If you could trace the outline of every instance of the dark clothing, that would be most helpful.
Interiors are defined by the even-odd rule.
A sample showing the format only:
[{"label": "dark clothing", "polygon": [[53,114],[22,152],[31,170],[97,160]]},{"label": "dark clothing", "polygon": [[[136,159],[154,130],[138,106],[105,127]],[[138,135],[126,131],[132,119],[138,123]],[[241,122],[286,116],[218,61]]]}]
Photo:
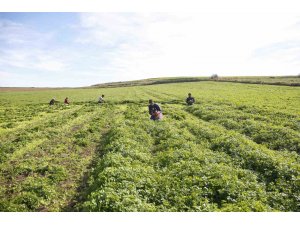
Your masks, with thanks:
[{"label": "dark clothing", "polygon": [[149,114],[151,115],[150,119],[153,120],[160,120],[162,119],[162,115],[160,107],[156,104],[151,105],[151,104],[148,106],[149,110]]},{"label": "dark clothing", "polygon": [[195,103],[195,99],[193,97],[189,97],[186,99],[186,103],[189,105],[193,105],[191,104]]},{"label": "dark clothing", "polygon": [[152,104],[154,105],[149,105],[149,107],[148,105],[149,113],[151,116],[154,112],[161,111],[160,107],[156,104]]},{"label": "dark clothing", "polygon": [[56,100],[52,99],[51,100],[49,104],[50,105],[54,105],[55,101]]}]

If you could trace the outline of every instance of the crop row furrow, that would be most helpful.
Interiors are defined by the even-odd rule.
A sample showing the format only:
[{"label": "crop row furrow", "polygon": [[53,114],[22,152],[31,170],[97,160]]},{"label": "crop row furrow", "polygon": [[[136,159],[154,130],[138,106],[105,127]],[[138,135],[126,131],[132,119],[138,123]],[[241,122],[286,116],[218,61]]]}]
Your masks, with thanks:
[{"label": "crop row furrow", "polygon": [[103,143],[102,152],[102,156],[97,163],[89,180],[89,186],[86,192],[84,201],[76,206],[80,211],[155,211],[155,205],[147,200],[147,196],[154,195],[155,197],[153,183],[157,183],[155,172],[152,166],[152,155],[149,149],[152,145],[152,141],[144,130],[140,128],[138,122],[131,119],[131,115],[135,113],[136,108],[129,107],[124,114],[124,119],[115,124],[108,133]]},{"label": "crop row furrow", "polygon": [[[204,107],[210,108],[214,110],[227,111],[227,110],[232,111],[237,116],[240,114],[246,114],[250,117],[253,117],[259,121],[264,121],[274,125],[276,125],[288,127],[296,131],[300,131],[300,121],[299,112],[296,107],[292,108],[294,110],[286,110],[287,107],[281,108],[277,104],[273,105],[265,105],[261,103],[259,96],[255,101],[251,100],[251,96],[248,98],[237,98],[235,94],[233,100],[227,91],[224,95],[220,93],[211,86],[212,90],[198,89],[191,85],[187,85],[185,90],[183,92],[182,88],[174,89],[167,88],[161,84],[159,93],[165,95],[170,97],[168,98],[177,98],[180,102],[184,102],[185,95],[186,97],[188,92],[192,92],[192,94],[195,94],[196,100],[197,105]],[[157,90],[159,87],[150,86],[146,87],[149,92]],[[213,89],[214,93],[209,94],[205,91],[212,91]],[[199,95],[199,91],[204,93]],[[290,109],[292,105],[287,105]],[[222,92],[224,90],[218,90]]]},{"label": "crop row furrow", "polygon": [[80,106],[76,106],[69,109],[64,109],[66,110],[55,112],[57,111],[50,111],[50,113],[47,111],[40,113],[39,115],[28,121],[25,121],[17,126],[16,127],[4,129],[0,134],[0,138],[1,142],[3,142],[8,141],[6,142],[12,141],[19,135],[23,133],[35,132],[35,131],[39,130],[39,127],[46,126],[50,125],[48,126],[54,125],[55,119],[59,118],[59,119],[64,116],[68,117],[67,116],[77,111],[82,107]]},{"label": "crop row furrow", "polygon": [[234,130],[245,135],[258,144],[262,144],[271,149],[277,150],[281,150],[294,151],[300,154],[300,133],[293,130],[285,127],[272,125],[266,122],[258,121],[248,115],[238,115],[231,112],[214,111],[214,109],[207,109],[204,107],[196,107],[187,107],[187,111],[191,113],[201,119],[210,122],[223,126],[229,130]]},{"label": "crop row furrow", "polygon": [[8,131],[13,129],[16,130],[21,127],[24,127],[25,124],[29,125],[29,126],[37,120],[44,116],[47,116],[47,114],[54,114],[54,113],[58,114],[65,110],[68,110],[69,108],[68,106],[62,105],[53,106],[49,107],[49,105],[44,104],[38,105],[34,104],[36,105],[29,105],[23,106],[21,111],[18,107],[17,107],[12,110],[5,110],[5,112],[0,119],[0,134],[4,131]]},{"label": "crop row furrow", "polygon": [[84,111],[84,109],[76,107],[63,113],[56,115],[54,115],[49,118],[42,118],[33,126],[27,126],[23,129],[19,129],[14,133],[10,133],[7,135],[1,137],[0,150],[1,150],[0,155],[0,162],[5,161],[12,153],[25,146],[30,144],[30,142],[35,142],[39,139],[51,139],[51,135],[55,134],[57,132],[56,129],[66,124],[80,115],[79,113]]},{"label": "crop row furrow", "polygon": [[[195,116],[186,116],[185,124],[194,135],[200,140],[208,144],[209,148],[214,151],[220,152],[224,152],[232,157],[233,162],[239,167],[257,172],[259,179],[266,183],[266,189],[269,195],[271,206],[279,210],[287,211],[299,209],[300,183],[299,185],[300,173],[299,157],[296,153],[288,152],[279,152],[271,150],[248,139],[244,136],[234,131],[227,131],[224,127],[204,121]],[[280,192],[282,189],[286,189],[285,193]],[[283,198],[289,199],[289,201],[283,201]],[[284,204],[283,202],[289,202]]]},{"label": "crop row furrow", "polygon": [[[270,210],[264,199],[265,193],[263,185],[257,182],[255,174],[246,170],[233,168],[230,162],[226,161],[226,157],[220,156],[196,143],[195,137],[174,120],[168,120],[170,126],[163,122],[157,123],[144,118],[139,114],[148,113],[146,109],[138,106],[132,107],[125,114],[125,121],[112,129],[107,137],[103,157],[95,168],[87,195],[86,200],[78,206],[80,210],[89,211],[204,211],[219,210],[224,211],[237,210],[249,211],[253,210],[262,211]],[[225,171],[228,177],[222,176]],[[245,180],[249,182],[243,186]]]},{"label": "crop row furrow", "polygon": [[[11,197],[2,202],[2,206],[8,209],[16,207],[21,211],[25,210],[34,211],[57,211],[61,209],[76,191],[76,182],[79,182],[80,177],[91,160],[95,146],[95,142],[101,135],[100,131],[104,125],[108,121],[109,111],[98,107],[92,109],[91,113],[85,113],[79,118],[71,122],[70,126],[61,129],[59,133],[54,138],[53,143],[46,143],[19,160],[13,159],[18,163],[14,167],[12,163],[11,169],[8,165],[4,167],[6,171],[12,169],[12,181],[6,180],[8,186],[6,195]],[[34,191],[38,187],[40,192]]]}]

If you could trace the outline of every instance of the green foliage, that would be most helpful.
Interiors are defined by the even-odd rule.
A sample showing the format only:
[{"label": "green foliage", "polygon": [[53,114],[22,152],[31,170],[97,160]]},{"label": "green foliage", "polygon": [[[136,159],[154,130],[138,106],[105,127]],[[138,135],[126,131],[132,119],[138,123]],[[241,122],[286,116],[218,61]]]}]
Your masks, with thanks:
[{"label": "green foliage", "polygon": [[[220,211],[299,211],[300,189],[300,144],[299,87],[270,86],[209,82],[194,82],[117,88],[49,90],[33,92],[0,92],[0,148],[0,211],[199,211],[203,212]],[[150,121],[147,106],[150,97],[162,107],[164,117],[162,121]],[[53,106],[48,105],[49,96],[59,99],[68,96],[71,102],[68,106],[59,103]],[[185,106],[185,97],[190,91],[196,100],[196,105]],[[98,95],[103,93],[107,98],[105,104],[100,105],[96,103]]]}]

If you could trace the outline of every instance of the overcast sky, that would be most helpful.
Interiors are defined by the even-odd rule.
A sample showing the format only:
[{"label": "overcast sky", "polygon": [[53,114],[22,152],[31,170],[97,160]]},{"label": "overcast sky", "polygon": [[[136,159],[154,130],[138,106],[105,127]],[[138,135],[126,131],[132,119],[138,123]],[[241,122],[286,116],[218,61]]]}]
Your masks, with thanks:
[{"label": "overcast sky", "polygon": [[0,86],[83,86],[106,82],[132,80],[152,77],[171,76],[209,76],[214,73],[221,75],[296,75],[300,73],[300,15],[289,13],[0,13]]}]

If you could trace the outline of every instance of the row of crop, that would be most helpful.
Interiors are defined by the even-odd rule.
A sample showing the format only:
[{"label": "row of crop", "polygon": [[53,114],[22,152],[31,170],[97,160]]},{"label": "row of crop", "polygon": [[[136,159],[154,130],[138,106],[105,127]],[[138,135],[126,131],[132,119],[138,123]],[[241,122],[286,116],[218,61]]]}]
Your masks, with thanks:
[{"label": "row of crop", "polygon": [[[88,151],[95,146],[104,122],[111,129],[102,141],[102,145],[96,148],[100,150],[99,156],[103,156],[95,168],[89,180],[89,187],[85,201],[77,205],[77,210],[92,211],[268,211],[274,210],[287,211],[299,211],[299,159],[296,154],[285,152],[274,152],[254,143],[236,132],[227,130],[219,126],[200,120],[183,110],[181,106],[163,104],[165,119],[160,122],[148,121],[147,109],[143,104],[114,107],[109,105],[100,107],[91,105],[81,112],[87,115],[69,121],[70,126],[52,133],[55,137],[53,142],[44,142],[39,144],[26,154],[15,154],[15,159],[4,165],[2,173],[5,179],[0,180],[1,185],[6,188],[1,189],[1,211],[24,211],[49,210],[56,211],[62,208],[64,203],[75,191],[74,181],[80,177],[84,168],[90,160]],[[60,193],[67,189],[66,195]],[[92,120],[88,122],[87,117]]]},{"label": "row of crop", "polygon": [[150,88],[145,87],[144,86],[142,90],[145,95],[149,98],[153,99],[154,102],[167,102],[173,100],[173,97],[171,100],[169,96],[164,94],[164,93],[161,92],[163,91],[155,91],[148,89]]},{"label": "row of crop", "polygon": [[49,113],[60,112],[63,110],[68,109],[68,107],[64,105],[60,105],[49,107],[49,105],[47,104],[43,104],[39,105],[35,104],[36,105],[23,105],[7,106],[0,109],[0,129],[3,130],[8,129],[15,128],[20,125],[24,122],[29,122],[33,119]]},{"label": "row of crop", "polygon": [[16,105],[6,105],[4,108],[3,105],[0,109],[0,123],[2,123],[8,121],[22,120],[25,118],[30,118],[38,114],[39,113],[44,111],[47,106],[45,105],[32,105],[28,106]]},{"label": "row of crop", "polygon": [[11,154],[19,149],[24,147],[27,145],[31,146],[39,143],[41,139],[51,139],[51,135],[55,134],[55,129],[61,126],[68,124],[68,122],[74,119],[80,115],[85,109],[81,107],[76,106],[68,110],[65,110],[59,113],[50,114],[39,118],[32,123],[22,126],[17,129],[12,129],[6,132],[1,134],[0,139],[1,143],[0,144],[0,162],[4,162]]},{"label": "row of crop", "polygon": [[[255,174],[250,171],[236,167],[232,162],[232,159],[225,154],[219,154],[208,149],[203,142],[199,141],[186,127],[183,120],[177,122],[167,117],[166,124],[159,124],[154,127],[152,136],[158,142],[155,148],[157,154],[155,158],[157,163],[164,178],[163,180],[165,184],[160,189],[165,190],[164,199],[168,198],[168,203],[173,205],[173,210],[180,211],[268,211],[273,210],[268,205],[266,199],[266,193],[264,189],[264,184],[258,182]],[[173,108],[166,105],[165,111],[179,112]]]},{"label": "row of crop", "polygon": [[[82,108],[79,106],[74,106],[70,107],[64,107],[63,109],[59,110],[49,107],[45,108],[45,110],[41,112],[37,115],[26,121],[21,122],[16,126],[11,128],[1,129],[0,130],[0,139],[1,141],[6,140],[12,140],[16,135],[17,134],[22,133],[27,130],[32,129],[34,131],[44,124],[53,120],[58,116],[71,113],[80,108]],[[22,107],[18,108],[21,112],[22,108]]]},{"label": "row of crop", "polygon": [[[299,115],[291,112],[290,111],[274,110],[274,108],[269,109],[268,107],[264,107],[258,103],[253,105],[254,104],[246,104],[235,102],[221,100],[212,98],[211,99],[203,98],[197,99],[196,97],[196,102],[195,107],[203,112],[203,116],[206,120],[210,120],[221,117],[220,116],[221,113],[223,117],[234,119],[238,121],[246,119],[252,119],[259,122],[263,122],[267,124],[282,127],[288,128],[298,132],[300,131],[300,119]],[[186,96],[181,95],[175,92],[168,90],[163,90],[155,94],[158,98],[170,103],[174,102],[175,103],[184,104]],[[151,90],[145,88],[147,93],[151,94]]]},{"label": "row of crop", "polygon": [[198,108],[206,113],[208,118],[210,117],[212,118],[216,117],[218,113],[226,114],[226,117],[242,120],[245,119],[252,119],[259,122],[263,122],[272,125],[286,127],[294,130],[295,131],[300,131],[300,127],[297,123],[300,119],[298,115],[290,112],[282,112],[274,110],[275,109],[270,110],[263,108],[259,105],[255,105],[235,104],[231,102],[201,102]]},{"label": "row of crop", "polygon": [[[162,86],[159,89],[167,93],[175,94],[180,98],[186,96],[189,91],[196,97],[197,102],[213,102],[220,105],[227,104],[233,105],[239,107],[247,108],[251,110],[254,108],[260,112],[260,114],[286,114],[296,115],[299,111],[299,106],[298,102],[299,98],[299,88],[268,86],[256,85],[234,84],[221,84],[204,82],[200,83],[184,84]],[[158,88],[153,86],[153,89]]]},{"label": "row of crop", "polygon": [[131,106],[125,114],[125,120],[111,129],[103,145],[103,156],[99,161],[89,181],[89,187],[85,201],[77,206],[79,210],[88,211],[218,211],[261,211],[272,210],[266,203],[267,196],[264,190],[264,186],[257,181],[257,177],[250,171],[233,167],[229,157],[224,154],[218,154],[203,147],[189,131],[169,116],[168,121],[156,123],[145,119],[139,115],[148,111],[144,108]]},{"label": "row of crop", "polygon": [[151,190],[145,191],[146,187],[151,187],[156,183],[155,172],[151,166],[151,154],[148,150],[152,143],[147,134],[132,121],[128,119],[134,112],[133,108],[128,108],[125,113],[123,119],[115,123],[107,134],[101,147],[101,156],[88,182],[89,187],[86,191],[86,196],[84,201],[77,205],[77,210],[84,211],[155,211],[155,206],[147,201],[147,198],[144,198],[145,195],[151,195]]},{"label": "row of crop", "polygon": [[[22,147],[22,146],[10,155],[8,163],[16,159],[20,158],[24,158],[24,154],[27,158],[34,157],[37,153],[37,149],[40,149],[41,152],[48,152],[44,150],[50,150],[52,147],[58,145],[56,144],[62,145],[61,141],[66,140],[67,136],[69,141],[73,140],[66,134],[74,134],[78,131],[82,131],[83,127],[85,126],[87,122],[96,117],[99,112],[95,111],[91,111],[80,109],[82,110],[76,111],[76,117],[72,117],[72,119],[66,121],[62,124],[52,127],[47,128],[40,131],[38,135],[34,140],[27,143]],[[80,142],[78,140],[74,143],[85,147],[84,141]],[[78,137],[81,137],[81,135],[76,134]],[[40,135],[41,131],[44,134]]]},{"label": "row of crop", "polygon": [[[237,98],[236,93],[232,93],[230,89],[221,95],[216,91],[213,95],[205,93],[205,89],[201,89],[197,90],[193,85],[183,91],[182,87],[167,88],[163,86],[159,86],[155,87],[156,91],[154,91],[154,87],[148,86],[144,88],[150,93],[152,92],[159,94],[159,98],[163,96],[168,98],[168,102],[175,101],[175,99],[179,103],[184,103],[187,96],[187,92],[191,92],[196,98],[196,105],[206,108],[206,109],[213,114],[207,116],[215,117],[214,113],[231,111],[230,115],[235,114],[238,116],[248,118],[250,117],[258,121],[262,121],[274,125],[287,127],[296,131],[300,131],[300,118],[298,113],[296,107],[292,108],[288,107],[288,101],[279,101],[271,95],[261,95],[254,98],[247,96],[243,96],[242,93],[245,89],[237,89],[240,92]],[[266,105],[265,99],[269,99],[270,102],[276,100],[276,104]],[[273,94],[278,94],[276,90]],[[199,95],[202,91],[204,94]],[[235,96],[232,100],[231,96]],[[292,95],[288,100],[292,99]]]},{"label": "row of crop", "polygon": [[299,182],[300,178],[300,161],[299,157],[296,153],[288,152],[279,152],[273,151],[246,138],[242,135],[234,131],[229,131],[221,126],[213,124],[197,119],[197,117],[189,117],[185,122],[185,124],[189,129],[201,142],[206,143],[211,150],[228,154],[236,165],[242,168],[254,171],[258,174],[259,179],[266,184],[266,190],[268,193],[268,201],[271,207],[283,211],[299,211],[300,184]]},{"label": "row of crop", "polygon": [[276,125],[286,127],[292,129],[296,131],[300,131],[300,127],[299,124],[300,118],[298,114],[296,113],[291,112],[287,110],[283,110],[269,109],[259,105],[250,106],[246,105],[234,105],[233,108],[249,115],[249,114],[253,116],[255,120],[259,121],[263,121],[273,125]]},{"label": "row of crop", "polygon": [[1,190],[1,198],[0,205],[1,211],[57,211],[61,210],[75,193],[79,182],[94,153],[96,143],[101,135],[100,131],[108,121],[110,110],[105,108],[93,107],[89,107],[89,109],[82,111],[80,116],[70,121],[64,127],[53,128],[51,138],[30,150],[26,149],[24,151],[20,150],[24,154],[16,154],[7,162],[1,165],[1,170],[2,174],[0,182],[4,184]]},{"label": "row of crop", "polygon": [[296,131],[289,128],[277,125],[272,125],[272,123],[259,120],[260,117],[248,113],[238,112],[235,110],[204,106],[195,106],[193,107],[187,107],[186,110],[192,113],[201,119],[207,121],[224,126],[225,128],[230,130],[234,130],[245,135],[258,144],[262,144],[266,146],[271,149],[277,150],[281,150],[294,151],[300,153],[300,133]]}]

